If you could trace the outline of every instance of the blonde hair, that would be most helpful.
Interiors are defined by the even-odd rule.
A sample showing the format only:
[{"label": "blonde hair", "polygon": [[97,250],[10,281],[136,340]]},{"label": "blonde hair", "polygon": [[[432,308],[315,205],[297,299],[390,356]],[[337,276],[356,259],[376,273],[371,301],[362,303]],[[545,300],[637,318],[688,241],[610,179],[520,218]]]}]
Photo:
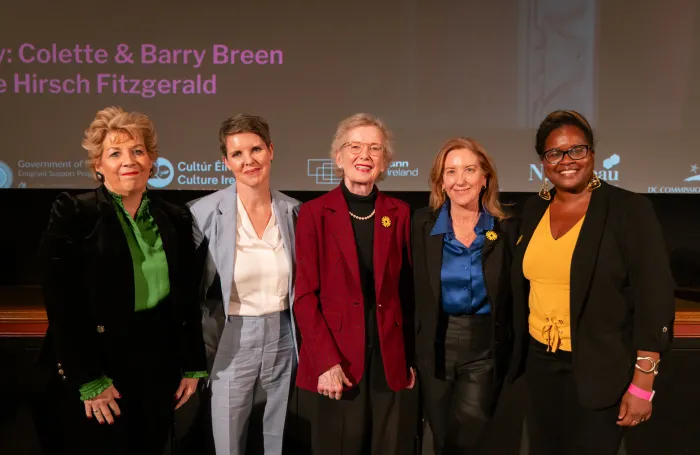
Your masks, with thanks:
[{"label": "blonde hair", "polygon": [[357,113],[339,122],[332,142],[330,154],[331,160],[336,177],[344,178],[344,172],[342,168],[338,167],[336,161],[337,155],[342,147],[345,143],[347,134],[353,129],[364,126],[371,126],[377,128],[383,136],[385,149],[383,157],[384,170],[377,176],[377,181],[383,180],[386,176],[386,172],[393,160],[394,152],[391,134],[385,124],[379,119],[369,114],[363,113]]},{"label": "blonde hair", "polygon": [[504,211],[499,199],[499,187],[496,169],[490,156],[483,147],[474,139],[463,137],[458,137],[447,140],[434,159],[429,178],[430,188],[430,207],[434,210],[439,210],[445,202],[447,196],[442,188],[445,162],[450,151],[461,149],[467,149],[476,154],[482,171],[486,177],[486,189],[482,191],[480,202],[482,207],[497,219],[502,220],[510,217]]},{"label": "blonde hair", "polygon": [[157,137],[153,122],[144,114],[136,112],[127,112],[119,107],[108,107],[99,111],[90,125],[85,131],[82,146],[88,153],[88,167],[96,177],[96,166],[103,152],[103,143],[108,133],[113,132],[125,135],[131,139],[142,136],[147,154],[154,162],[158,157],[158,150]]}]

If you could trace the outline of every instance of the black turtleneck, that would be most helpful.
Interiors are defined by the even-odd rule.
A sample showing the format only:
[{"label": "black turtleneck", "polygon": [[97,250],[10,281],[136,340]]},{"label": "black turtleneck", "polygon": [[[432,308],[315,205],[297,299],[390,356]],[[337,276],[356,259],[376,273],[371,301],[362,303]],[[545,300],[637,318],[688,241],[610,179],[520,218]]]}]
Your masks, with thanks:
[{"label": "black turtleneck", "polygon": [[[375,304],[375,289],[373,259],[373,246],[375,217],[364,220],[359,220],[349,215],[352,223],[357,251],[359,269],[366,316],[366,331],[368,347],[374,345],[377,339],[374,314]],[[376,186],[368,196],[357,195],[350,192],[343,181],[340,186],[351,213],[361,217],[369,216],[375,208],[375,203],[377,196]]]}]

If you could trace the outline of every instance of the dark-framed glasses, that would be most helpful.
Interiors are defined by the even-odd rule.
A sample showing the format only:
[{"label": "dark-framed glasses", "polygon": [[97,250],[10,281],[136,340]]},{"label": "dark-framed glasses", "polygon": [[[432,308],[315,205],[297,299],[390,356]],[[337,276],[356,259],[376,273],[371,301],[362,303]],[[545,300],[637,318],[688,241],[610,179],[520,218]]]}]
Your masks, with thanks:
[{"label": "dark-framed glasses", "polygon": [[568,155],[572,160],[580,160],[586,157],[591,147],[588,145],[576,145],[567,150],[552,149],[547,151],[543,154],[544,158],[548,163],[553,164],[557,164],[563,159],[564,155]]},{"label": "dark-framed glasses", "polygon": [[385,152],[385,148],[382,144],[374,143],[366,143],[354,141],[343,144],[343,148],[347,149],[351,153],[354,155],[359,155],[365,147],[367,147],[370,155],[375,156],[380,156]]}]

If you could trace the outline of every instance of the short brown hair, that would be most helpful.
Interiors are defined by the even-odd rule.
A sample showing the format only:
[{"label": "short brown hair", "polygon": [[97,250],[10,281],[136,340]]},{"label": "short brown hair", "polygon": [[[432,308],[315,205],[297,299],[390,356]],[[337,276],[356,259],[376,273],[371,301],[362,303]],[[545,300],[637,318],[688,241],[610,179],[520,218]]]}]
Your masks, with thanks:
[{"label": "short brown hair", "polygon": [[594,133],[587,119],[581,114],[576,111],[570,110],[558,110],[550,113],[541,123],[536,134],[536,139],[535,150],[542,160],[545,151],[545,143],[550,134],[554,131],[565,126],[572,126],[578,128],[584,135],[592,152],[594,145]]},{"label": "short brown hair", "polygon": [[429,184],[430,182],[430,207],[436,211],[440,209],[445,202],[446,196],[442,189],[444,169],[446,158],[450,151],[461,149],[466,149],[471,151],[477,155],[480,166],[486,177],[486,188],[481,195],[481,206],[493,216],[500,220],[510,217],[505,213],[499,200],[499,187],[496,169],[491,158],[482,145],[473,139],[464,137],[457,137],[448,140],[439,151],[434,159],[430,173]]},{"label": "short brown hair", "polygon": [[372,126],[378,129],[384,138],[384,144],[385,150],[383,158],[384,162],[384,171],[379,174],[377,178],[378,181],[383,180],[390,165],[393,160],[394,154],[393,143],[391,133],[386,126],[380,119],[365,113],[359,113],[346,118],[339,122],[332,142],[330,155],[335,175],[343,179],[345,171],[337,166],[336,161],[337,154],[345,143],[347,134],[355,128],[366,126]]},{"label": "short brown hair", "polygon": [[240,113],[223,121],[221,125],[219,133],[220,149],[223,155],[226,156],[226,141],[227,137],[237,134],[244,133],[252,133],[258,135],[269,148],[271,144],[271,139],[269,126],[265,119],[259,116],[244,113]]},{"label": "short brown hair", "polygon": [[82,146],[88,153],[88,167],[96,176],[96,165],[103,152],[103,143],[108,133],[115,132],[125,135],[131,139],[142,136],[147,154],[154,162],[158,157],[158,142],[154,124],[147,115],[137,112],[128,112],[120,107],[108,107],[99,111],[90,125],[85,131]]}]

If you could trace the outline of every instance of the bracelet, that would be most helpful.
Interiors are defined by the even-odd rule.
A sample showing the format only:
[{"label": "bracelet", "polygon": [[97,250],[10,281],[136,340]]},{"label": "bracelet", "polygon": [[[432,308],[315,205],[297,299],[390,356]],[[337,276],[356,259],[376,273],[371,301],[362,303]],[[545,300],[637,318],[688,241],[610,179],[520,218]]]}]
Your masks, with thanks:
[{"label": "bracelet", "polygon": [[638,387],[631,383],[628,388],[628,392],[633,395],[637,397],[651,402],[655,394],[655,389],[649,392]]},{"label": "bracelet", "polygon": [[637,363],[635,363],[635,368],[646,374],[651,374],[658,375],[658,369],[661,359],[656,361],[651,357],[637,357],[636,360],[638,362],[641,360],[645,360],[651,362],[651,366],[648,370],[643,368]]}]

